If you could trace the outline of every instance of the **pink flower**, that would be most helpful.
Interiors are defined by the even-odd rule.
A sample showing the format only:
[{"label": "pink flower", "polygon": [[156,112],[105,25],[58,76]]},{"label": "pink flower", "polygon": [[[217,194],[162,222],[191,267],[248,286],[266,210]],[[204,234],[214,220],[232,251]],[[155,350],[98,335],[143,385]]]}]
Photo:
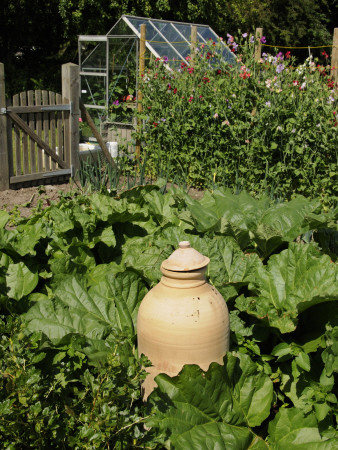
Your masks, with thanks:
[{"label": "pink flower", "polygon": [[213,117],[215,118],[215,119],[219,117],[218,113],[215,113]]}]

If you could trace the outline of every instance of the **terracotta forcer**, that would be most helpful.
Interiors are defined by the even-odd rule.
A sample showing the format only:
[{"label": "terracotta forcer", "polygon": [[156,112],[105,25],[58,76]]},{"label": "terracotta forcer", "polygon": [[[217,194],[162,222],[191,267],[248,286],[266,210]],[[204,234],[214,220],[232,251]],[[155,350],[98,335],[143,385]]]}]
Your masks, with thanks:
[{"label": "terracotta forcer", "polygon": [[196,364],[206,371],[212,361],[223,365],[223,358],[229,347],[229,316],[226,302],[217,290],[206,282],[205,271],[210,260],[191,247],[188,241],[179,242],[179,248],[166,260],[160,265],[163,276],[158,284],[148,292],[142,301],[139,309],[137,322],[138,344],[139,353],[147,356],[152,363],[152,367],[146,368],[149,374],[142,385],[145,401],[153,389],[157,386],[154,377],[160,373],[165,373],[171,376],[177,375],[185,364]]}]

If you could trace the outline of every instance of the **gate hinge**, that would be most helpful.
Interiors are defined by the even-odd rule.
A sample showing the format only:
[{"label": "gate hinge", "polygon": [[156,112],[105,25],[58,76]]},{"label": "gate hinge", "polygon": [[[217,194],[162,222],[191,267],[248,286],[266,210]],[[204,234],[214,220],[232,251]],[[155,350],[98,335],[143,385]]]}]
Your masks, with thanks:
[{"label": "gate hinge", "polygon": [[7,110],[6,108],[0,108],[0,114],[6,114]]}]

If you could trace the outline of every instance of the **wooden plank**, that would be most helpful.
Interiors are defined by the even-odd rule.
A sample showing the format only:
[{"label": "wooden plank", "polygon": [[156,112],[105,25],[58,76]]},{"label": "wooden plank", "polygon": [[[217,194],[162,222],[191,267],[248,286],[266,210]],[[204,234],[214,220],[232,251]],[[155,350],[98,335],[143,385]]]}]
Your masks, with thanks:
[{"label": "wooden plank", "polygon": [[[49,118],[50,138],[51,147],[55,152],[56,150],[56,133],[55,116],[55,112],[50,112],[49,114]],[[55,105],[55,93],[50,91],[49,94],[49,105]],[[52,158],[51,163],[51,170],[55,170],[56,168],[56,162]]]},{"label": "wooden plank", "polygon": [[[49,124],[49,113],[44,111],[43,116],[43,135],[44,141],[50,148],[50,140],[49,131],[50,133]],[[50,171],[50,158],[48,153],[44,151],[44,167],[46,171]],[[47,106],[49,101],[48,96],[48,92],[44,90],[42,92],[42,104]]]},{"label": "wooden plank", "polygon": [[[14,161],[13,140],[13,131],[12,122],[8,117],[7,124],[7,138],[8,158],[9,172],[9,176],[13,176],[14,174]],[[8,98],[7,103],[9,106],[10,100]],[[9,179],[8,182],[9,184]]]},{"label": "wooden plank", "polygon": [[13,106],[7,107],[9,111],[17,113],[17,114],[30,113],[57,111],[70,111],[70,104],[64,104],[60,103],[59,105],[54,107],[51,105],[46,105],[38,106],[36,105],[18,106],[15,107]]},{"label": "wooden plank", "polygon": [[[39,114],[36,114],[36,133],[39,138],[42,139],[42,117],[41,113],[37,113]],[[38,168],[38,172],[42,172],[43,168],[43,158],[42,147],[37,146],[37,154]],[[35,93],[35,104],[39,106],[42,103],[41,92],[40,90],[36,90]]]},{"label": "wooden plank", "polygon": [[32,131],[24,121],[16,114],[12,112],[7,113],[13,121],[30,136],[31,136],[44,151],[58,162],[59,165],[63,168],[67,168],[65,163],[59,157],[38,135]]},{"label": "wooden plank", "polygon": [[[16,175],[21,175],[22,171],[21,166],[21,137],[20,128],[16,125],[14,125],[14,136],[15,156],[16,162],[15,167],[15,171]],[[13,105],[15,106],[19,105],[19,95],[17,94],[13,96]],[[9,116],[8,112],[7,115]]]},{"label": "wooden plank", "polygon": [[[63,125],[63,116],[62,111],[58,111],[57,114],[57,140],[58,152],[56,152],[63,161],[64,159],[64,146]],[[60,94],[56,94],[56,103],[61,105],[62,101],[62,97]]]},{"label": "wooden plank", "polygon": [[70,122],[69,124],[70,118],[70,112],[65,111],[64,113],[63,111],[63,130],[64,128],[63,141],[64,144],[63,149],[63,159],[70,168]]},{"label": "wooden plank", "polygon": [[332,53],[331,58],[332,75],[335,82],[338,82],[338,28],[334,28],[333,41]]},{"label": "wooden plank", "polygon": [[10,177],[10,184],[13,184],[23,182],[38,180],[44,180],[58,176],[62,176],[71,175],[71,169],[66,169],[62,170],[53,172],[42,172],[17,176]]},{"label": "wooden plank", "polygon": [[[35,141],[30,137],[29,141],[30,161],[31,173],[35,173],[36,171],[36,158]],[[35,126],[34,113],[30,112],[28,116],[28,120],[29,126],[32,130],[35,130]],[[31,90],[27,92],[28,105],[30,106],[34,105],[34,91]]]},{"label": "wooden plank", "polygon": [[67,141],[67,145],[69,145],[69,163],[73,168],[75,172],[80,168],[79,154],[79,125],[80,111],[79,107],[80,91],[79,69],[78,65],[68,63],[62,65],[62,93],[65,104],[68,100],[72,105],[72,110],[69,119],[69,126],[68,135],[66,130]]},{"label": "wooden plank", "polygon": [[255,56],[254,54],[255,61],[259,62],[261,58],[262,44],[260,39],[262,38],[263,34],[263,28],[256,28],[255,35],[256,40],[255,49]]},{"label": "wooden plank", "polygon": [[[29,173],[29,153],[28,140],[28,136],[26,133],[22,133],[22,153],[21,151],[23,162],[23,173],[25,174]],[[27,106],[27,96],[26,92],[21,92],[20,95],[20,105],[23,106]],[[22,114],[21,119],[25,122],[27,122],[27,114]]]},{"label": "wooden plank", "polygon": [[[139,74],[140,78],[143,77],[145,69],[145,64],[146,42],[146,24],[142,24],[140,27],[140,39],[139,62]],[[141,90],[139,87],[137,95],[137,110],[140,114],[143,111],[142,100],[143,95]],[[136,142],[135,153],[136,159],[140,159],[141,143],[138,138]],[[142,127],[142,120],[138,119],[137,127],[137,131],[140,132]]]},{"label": "wooden plank", "polygon": [[[10,172],[8,152],[8,123],[6,115],[0,111],[0,190],[4,190],[9,189],[9,182]],[[4,64],[0,62],[0,109],[6,109],[5,83],[5,79]]]}]

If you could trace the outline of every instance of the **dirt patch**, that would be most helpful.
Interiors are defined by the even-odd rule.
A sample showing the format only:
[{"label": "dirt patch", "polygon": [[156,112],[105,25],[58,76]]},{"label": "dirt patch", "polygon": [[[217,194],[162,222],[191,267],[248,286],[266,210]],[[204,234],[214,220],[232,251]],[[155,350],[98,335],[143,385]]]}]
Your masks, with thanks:
[{"label": "dirt patch", "polygon": [[36,187],[28,187],[15,190],[11,189],[10,190],[0,191],[0,210],[5,210],[9,212],[15,210],[19,212],[22,217],[29,217],[34,210],[39,204],[43,208],[49,206],[53,202],[58,202],[60,199],[63,193],[67,193],[74,190],[74,184],[68,183],[63,184],[47,185]]},{"label": "dirt patch", "polygon": [[[22,217],[29,217],[37,207],[44,208],[48,206],[53,202],[58,202],[64,193],[75,192],[79,188],[71,181],[63,184],[46,185],[37,187],[30,187],[13,190],[0,191],[0,210],[5,210],[9,212],[16,211]],[[189,189],[189,195],[195,199],[199,199],[203,197],[203,191],[193,189]]]}]

